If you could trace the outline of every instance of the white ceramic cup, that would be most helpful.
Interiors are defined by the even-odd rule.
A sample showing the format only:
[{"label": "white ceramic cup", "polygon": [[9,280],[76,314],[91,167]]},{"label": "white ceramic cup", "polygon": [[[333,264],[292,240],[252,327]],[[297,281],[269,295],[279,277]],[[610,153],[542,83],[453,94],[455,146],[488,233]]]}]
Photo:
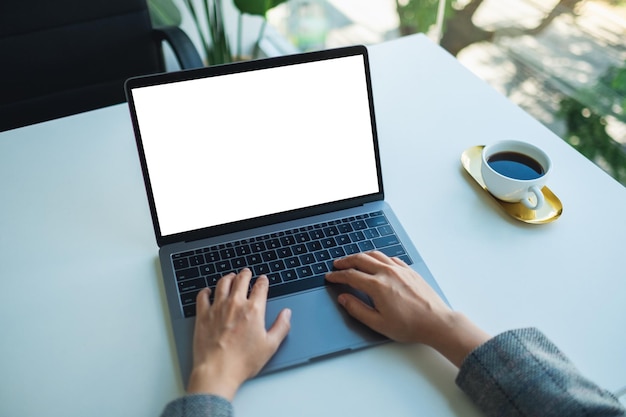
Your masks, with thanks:
[{"label": "white ceramic cup", "polygon": [[546,200],[541,190],[546,183],[552,165],[551,160],[545,152],[531,144],[519,141],[502,141],[487,146],[482,150],[481,173],[487,190],[495,197],[506,202],[520,202],[526,207],[533,210],[540,209]]}]

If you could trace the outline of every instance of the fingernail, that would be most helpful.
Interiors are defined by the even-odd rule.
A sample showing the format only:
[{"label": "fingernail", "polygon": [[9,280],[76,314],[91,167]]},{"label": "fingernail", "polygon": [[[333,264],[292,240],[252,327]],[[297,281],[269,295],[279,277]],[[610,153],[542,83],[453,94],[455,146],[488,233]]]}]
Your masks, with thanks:
[{"label": "fingernail", "polygon": [[337,299],[340,305],[344,306],[346,302],[346,297],[342,294],[340,294]]}]

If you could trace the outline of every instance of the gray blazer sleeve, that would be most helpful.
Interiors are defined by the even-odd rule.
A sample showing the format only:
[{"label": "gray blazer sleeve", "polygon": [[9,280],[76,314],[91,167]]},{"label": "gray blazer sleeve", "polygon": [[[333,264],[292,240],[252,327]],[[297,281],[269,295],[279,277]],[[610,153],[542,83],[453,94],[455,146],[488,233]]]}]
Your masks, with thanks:
[{"label": "gray blazer sleeve", "polygon": [[161,417],[233,417],[233,409],[231,403],[223,397],[213,395],[195,394],[181,397],[169,403],[164,410]]},{"label": "gray blazer sleeve", "polygon": [[569,360],[537,329],[520,329],[506,332],[495,337],[476,349],[464,360],[456,380],[457,385],[489,416],[626,416],[626,411],[617,398],[581,375]]}]

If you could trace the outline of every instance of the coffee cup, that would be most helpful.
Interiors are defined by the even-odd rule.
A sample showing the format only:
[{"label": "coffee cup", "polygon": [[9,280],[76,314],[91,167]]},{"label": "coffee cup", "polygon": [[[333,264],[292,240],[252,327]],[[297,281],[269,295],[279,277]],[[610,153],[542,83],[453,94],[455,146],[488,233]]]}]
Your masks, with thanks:
[{"label": "coffee cup", "polygon": [[541,190],[546,183],[552,164],[548,155],[536,146],[525,142],[517,141],[502,141],[484,147],[482,154],[481,173],[487,190],[495,197],[502,201],[514,203],[519,202],[529,209],[534,210],[540,209],[546,200]]}]

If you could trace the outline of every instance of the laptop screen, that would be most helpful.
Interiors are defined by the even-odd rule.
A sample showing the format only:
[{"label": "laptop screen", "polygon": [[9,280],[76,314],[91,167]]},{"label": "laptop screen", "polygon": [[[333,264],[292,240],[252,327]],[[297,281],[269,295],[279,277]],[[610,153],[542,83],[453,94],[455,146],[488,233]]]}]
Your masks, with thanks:
[{"label": "laptop screen", "polygon": [[359,54],[314,61],[134,87],[130,90],[145,166],[149,179],[153,208],[161,236],[168,236],[354,198],[381,192],[375,141],[364,55]]}]

